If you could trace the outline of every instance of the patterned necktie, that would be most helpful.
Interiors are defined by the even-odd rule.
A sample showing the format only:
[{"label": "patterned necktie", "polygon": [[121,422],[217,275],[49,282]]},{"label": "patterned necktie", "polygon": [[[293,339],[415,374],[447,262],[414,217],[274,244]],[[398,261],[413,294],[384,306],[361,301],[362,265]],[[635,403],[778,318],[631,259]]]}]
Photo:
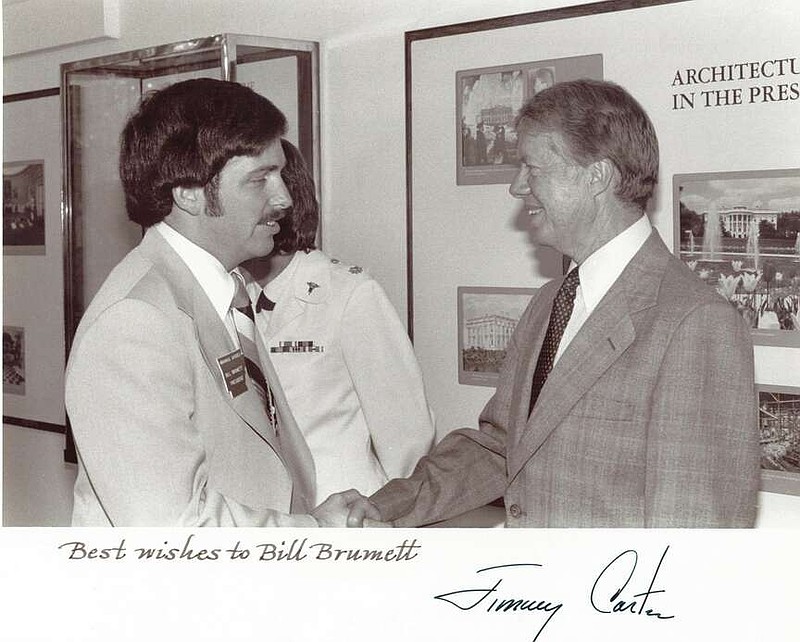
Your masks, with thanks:
[{"label": "patterned necktie", "polygon": [[580,285],[578,270],[576,266],[567,276],[558,291],[553,304],[545,337],[539,355],[533,379],[529,409],[529,414],[533,409],[543,386],[554,364],[556,354],[562,337],[573,310],[577,287]]},{"label": "patterned necktie", "polygon": [[277,431],[277,415],[272,393],[261,369],[256,343],[255,335],[254,314],[243,278],[238,272],[232,272],[236,288],[231,305],[234,322],[245,362],[246,371],[267,412],[272,427]]}]

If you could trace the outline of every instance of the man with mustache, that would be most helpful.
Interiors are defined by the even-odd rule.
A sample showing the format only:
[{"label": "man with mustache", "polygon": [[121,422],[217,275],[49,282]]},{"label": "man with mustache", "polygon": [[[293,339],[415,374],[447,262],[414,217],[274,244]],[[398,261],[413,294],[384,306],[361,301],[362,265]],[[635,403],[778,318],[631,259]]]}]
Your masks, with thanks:
[{"label": "man with mustache", "polygon": [[92,526],[342,526],[348,494],[337,495],[314,510],[315,474],[311,456],[289,410],[275,373],[253,329],[252,312],[241,275],[233,269],[245,260],[270,253],[282,214],[292,204],[280,174],[285,162],[280,140],[286,128],[286,118],[269,100],[236,83],[201,78],[174,84],[146,98],[122,131],[120,170],[129,218],[146,229],[142,241],[112,271],[84,315],[73,342],[66,377],[66,403],[80,462],[74,493],[73,525]]}]

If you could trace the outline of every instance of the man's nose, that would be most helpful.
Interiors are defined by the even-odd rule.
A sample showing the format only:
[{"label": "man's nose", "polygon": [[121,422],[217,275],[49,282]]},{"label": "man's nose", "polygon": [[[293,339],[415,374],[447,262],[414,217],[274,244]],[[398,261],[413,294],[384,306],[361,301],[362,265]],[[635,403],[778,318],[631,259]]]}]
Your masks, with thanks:
[{"label": "man's nose", "polygon": [[522,198],[530,194],[530,188],[527,182],[527,176],[523,168],[520,169],[515,176],[509,187],[509,193],[516,198]]},{"label": "man's nose", "polygon": [[288,209],[292,207],[293,201],[291,196],[285,184],[281,178],[279,178],[276,187],[275,191],[269,200],[269,204],[271,207],[271,216],[274,220],[278,220],[283,217]]}]

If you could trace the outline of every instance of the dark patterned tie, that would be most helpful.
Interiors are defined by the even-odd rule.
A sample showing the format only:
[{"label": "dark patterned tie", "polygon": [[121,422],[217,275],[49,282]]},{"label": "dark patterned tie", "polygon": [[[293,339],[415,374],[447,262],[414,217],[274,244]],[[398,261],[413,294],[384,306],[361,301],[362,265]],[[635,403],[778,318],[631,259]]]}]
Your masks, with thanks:
[{"label": "dark patterned tie", "polygon": [[529,409],[529,414],[533,409],[543,386],[554,364],[555,357],[562,337],[573,310],[577,287],[580,285],[578,270],[576,266],[567,276],[558,291],[554,300],[545,337],[539,355],[533,379]]},{"label": "dark patterned tie", "polygon": [[272,427],[277,431],[277,416],[272,393],[261,369],[255,337],[254,314],[243,278],[236,272],[232,272],[236,288],[231,305],[235,326],[245,361],[246,371],[267,412]]}]

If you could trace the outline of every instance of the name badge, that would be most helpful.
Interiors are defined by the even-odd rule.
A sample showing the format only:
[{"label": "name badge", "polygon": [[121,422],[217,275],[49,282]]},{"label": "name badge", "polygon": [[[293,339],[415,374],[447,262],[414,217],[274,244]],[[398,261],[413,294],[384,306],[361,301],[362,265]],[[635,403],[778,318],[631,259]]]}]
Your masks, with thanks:
[{"label": "name badge", "polygon": [[245,375],[245,363],[243,354],[240,348],[217,359],[217,361],[223,376],[226,388],[230,395],[234,398],[243,393],[247,390]]}]

